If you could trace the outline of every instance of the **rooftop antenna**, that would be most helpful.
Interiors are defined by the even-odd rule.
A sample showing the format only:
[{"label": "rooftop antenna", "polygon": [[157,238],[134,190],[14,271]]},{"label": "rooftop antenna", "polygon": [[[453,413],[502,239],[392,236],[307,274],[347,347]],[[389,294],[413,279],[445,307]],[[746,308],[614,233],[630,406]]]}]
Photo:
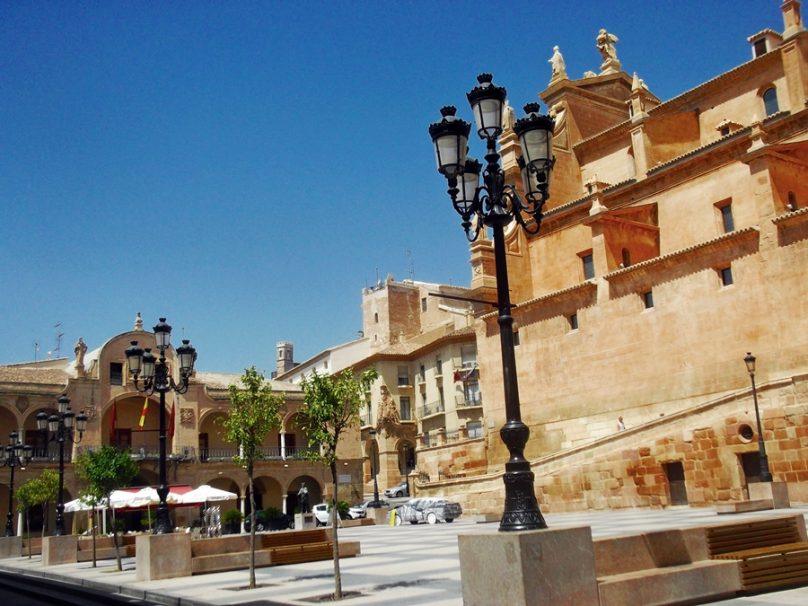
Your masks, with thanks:
[{"label": "rooftop antenna", "polygon": [[34,346],[34,362],[38,361],[38,354],[40,347],[39,348],[39,343],[35,341]]},{"label": "rooftop antenna", "polygon": [[[57,332],[56,337],[56,346],[54,350],[55,357],[58,358],[60,354],[62,338],[65,334],[62,332]],[[57,322],[53,327],[58,331],[62,326],[62,322]]]},{"label": "rooftop antenna", "polygon": [[411,249],[405,249],[405,254],[408,260],[408,275],[410,280],[414,282],[414,263]]}]

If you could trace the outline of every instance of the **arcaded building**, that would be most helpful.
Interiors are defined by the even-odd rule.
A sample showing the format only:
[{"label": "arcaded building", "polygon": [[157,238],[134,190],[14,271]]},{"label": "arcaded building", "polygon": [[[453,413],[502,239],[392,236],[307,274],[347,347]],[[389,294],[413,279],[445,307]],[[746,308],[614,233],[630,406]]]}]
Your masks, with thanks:
[{"label": "arcaded building", "polygon": [[[538,94],[555,118],[555,168],[541,233],[530,237],[514,225],[507,234],[507,258],[517,337],[516,355],[522,416],[532,431],[526,452],[534,467],[539,504],[546,510],[686,504],[705,505],[748,498],[748,484],[759,480],[758,436],[750,378],[743,360],[748,351],[757,356],[756,381],[765,443],[774,480],[787,483],[791,502],[808,502],[808,76],[808,35],[801,22],[799,1],[783,2],[783,32],[764,30],[748,38],[751,60],[665,102],[653,95],[653,74],[634,74],[619,61],[619,44],[600,47],[603,63],[582,79],[569,79],[561,61],[555,63],[549,86]],[[485,313],[475,322],[483,402],[486,447],[477,451],[487,464],[464,478],[424,482],[421,491],[457,495],[469,511],[501,511],[503,495],[501,473],[508,454],[496,431],[505,421],[500,350],[496,313]],[[477,298],[495,298],[492,242],[484,240],[471,245],[472,289]],[[514,183],[521,183],[517,169],[518,140],[507,127],[501,139],[502,164]]]},{"label": "arcaded building", "polygon": [[[47,432],[36,429],[36,416],[40,411],[55,415],[57,398],[64,393],[70,399],[72,411],[88,415],[87,430],[78,444],[65,443],[65,502],[80,496],[83,485],[74,472],[72,461],[84,450],[110,444],[123,450],[130,449],[139,466],[139,472],[131,486],[156,486],[159,482],[159,393],[146,398],[136,390],[127,371],[125,352],[131,341],[137,341],[141,347],[154,347],[154,334],[144,327],[139,314],[132,329],[117,335],[92,349],[82,342],[76,344],[75,357],[0,366],[0,435],[4,438],[15,430],[32,449],[33,461],[23,470],[15,470],[15,487],[40,474],[43,468],[58,468],[58,444],[49,440]],[[196,371],[186,394],[179,395],[169,391],[166,395],[168,478],[170,485],[210,485],[238,494],[239,500],[225,505],[248,510],[248,480],[243,469],[232,461],[238,446],[225,441],[221,423],[229,407],[228,386],[240,384],[240,375]],[[298,490],[304,481],[308,487],[310,504],[319,503],[331,490],[331,476],[326,466],[306,460],[303,452],[311,447],[304,432],[296,426],[295,419],[304,400],[299,386],[283,381],[272,381],[273,392],[285,394],[286,410],[281,430],[268,436],[262,448],[263,458],[255,466],[255,495],[258,508],[276,507],[291,514],[296,508]],[[341,448],[340,498],[353,502],[362,498],[362,459],[357,438],[345,442]],[[10,468],[0,467],[0,512],[5,513],[8,508]],[[174,347],[166,352],[168,366],[176,368]],[[37,508],[33,522],[35,528],[42,524],[42,512]],[[283,354],[276,365],[280,371],[290,364]],[[142,428],[139,422],[147,399],[146,414]],[[54,513],[46,512],[52,529]]]}]

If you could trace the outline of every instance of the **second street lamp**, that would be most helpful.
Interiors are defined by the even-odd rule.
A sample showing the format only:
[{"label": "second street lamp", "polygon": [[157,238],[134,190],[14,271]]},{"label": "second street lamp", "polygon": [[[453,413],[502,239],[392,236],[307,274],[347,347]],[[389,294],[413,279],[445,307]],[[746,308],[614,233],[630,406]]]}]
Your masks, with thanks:
[{"label": "second street lamp", "polygon": [[171,527],[167,501],[168,489],[166,462],[166,446],[165,393],[172,390],[179,394],[187,393],[196,357],[196,351],[188,340],[183,340],[181,346],[176,349],[180,378],[179,382],[175,382],[166,361],[166,351],[170,346],[171,326],[166,323],[166,318],[160,318],[158,323],[154,328],[155,342],[160,356],[156,359],[149,348],[141,349],[135,340],[125,352],[130,375],[137,390],[148,395],[157,392],[160,398],[159,413],[159,486],[157,490],[160,499],[156,514],[155,534],[171,533]]},{"label": "second street lamp", "polygon": [[525,106],[526,116],[515,122],[513,129],[519,139],[523,156],[518,159],[525,191],[523,200],[513,185],[506,183],[496,144],[502,131],[502,119],[507,90],[493,84],[491,74],[481,74],[478,78],[479,85],[466,94],[476,119],[478,135],[487,142],[486,165],[480,185],[481,163],[466,156],[470,124],[456,117],[456,107],[448,106],[441,109],[442,119],[428,128],[434,145],[439,172],[446,177],[449,187],[448,192],[455,210],[460,214],[467,239],[474,242],[484,225],[493,231],[497,292],[498,321],[500,330],[506,421],[499,433],[510,454],[504,473],[505,497],[504,510],[499,529],[503,532],[546,528],[534,491],[534,475],[523,453],[529,436],[529,429],[521,419],[515,360],[514,341],[505,247],[504,228],[515,220],[529,234],[539,233],[542,217],[542,209],[549,194],[549,179],[554,162],[552,147],[553,120],[539,113],[539,104],[532,103]]},{"label": "second street lamp", "polygon": [[367,504],[367,507],[371,507],[378,508],[382,506],[379,497],[378,484],[377,479],[378,467],[377,463],[378,459],[378,447],[376,439],[378,434],[375,429],[371,429],[369,435],[372,441],[372,445],[370,457],[371,469],[373,478],[374,496],[373,501]]},{"label": "second street lamp", "polygon": [[[57,399],[58,409],[57,414],[49,415],[45,412],[38,413],[36,417],[38,429],[49,431],[51,441],[57,441],[59,445],[59,476],[55,528],[55,536],[65,535],[64,522],[64,445],[67,440],[74,444],[80,442],[87,425],[87,416],[82,413],[75,415],[70,408],[70,399],[64,395]],[[78,432],[78,438],[76,438],[76,432]]]},{"label": "second street lamp", "polygon": [[757,425],[759,458],[760,473],[759,477],[761,482],[772,482],[772,476],[769,469],[768,458],[766,452],[762,426],[759,410],[755,380],[756,358],[749,351],[744,359],[751,382],[753,399]]},{"label": "second street lamp", "polygon": [[18,432],[14,431],[9,434],[9,445],[5,447],[2,464],[10,468],[9,502],[5,532],[6,537],[16,536],[13,529],[13,507],[14,485],[14,476],[16,467],[23,467],[29,463],[32,457],[32,447],[28,445],[23,445],[19,437]]}]

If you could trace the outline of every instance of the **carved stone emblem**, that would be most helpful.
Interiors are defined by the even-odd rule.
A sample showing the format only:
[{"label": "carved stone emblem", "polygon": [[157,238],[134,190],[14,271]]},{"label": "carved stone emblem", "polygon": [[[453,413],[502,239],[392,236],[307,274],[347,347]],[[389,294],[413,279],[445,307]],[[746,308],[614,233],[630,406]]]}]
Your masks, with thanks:
[{"label": "carved stone emblem", "polygon": [[182,425],[193,425],[195,421],[195,414],[193,408],[180,408],[180,421]]},{"label": "carved stone emblem", "polygon": [[16,407],[20,413],[24,413],[28,409],[30,404],[27,396],[18,396],[15,403]]}]

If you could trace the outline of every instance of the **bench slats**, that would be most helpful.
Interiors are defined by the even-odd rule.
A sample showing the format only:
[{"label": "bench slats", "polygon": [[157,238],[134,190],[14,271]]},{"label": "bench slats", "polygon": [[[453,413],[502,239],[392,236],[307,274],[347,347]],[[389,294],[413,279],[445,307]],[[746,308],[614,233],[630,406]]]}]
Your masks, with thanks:
[{"label": "bench slats", "polygon": [[803,542],[795,518],[791,517],[712,527],[705,529],[711,559],[738,560],[743,589],[749,591],[755,591],[804,583],[808,580],[808,542]]}]

